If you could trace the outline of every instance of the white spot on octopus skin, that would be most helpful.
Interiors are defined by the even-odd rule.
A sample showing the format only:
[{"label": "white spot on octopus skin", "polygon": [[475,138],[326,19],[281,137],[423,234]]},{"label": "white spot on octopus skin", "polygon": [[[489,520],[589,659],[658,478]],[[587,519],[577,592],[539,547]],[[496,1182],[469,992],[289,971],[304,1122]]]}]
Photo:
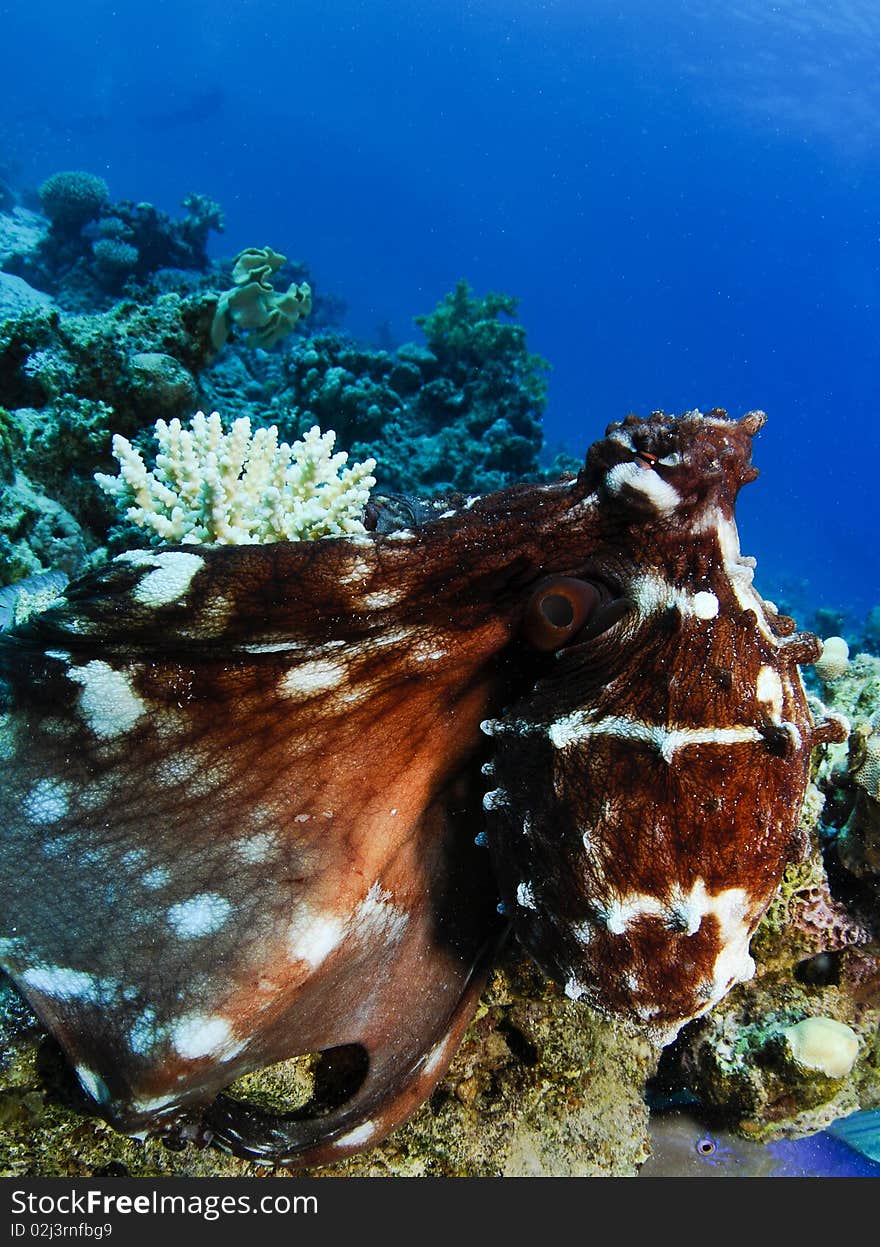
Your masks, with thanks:
[{"label": "white spot on octopus skin", "polygon": [[340,584],[346,584],[344,585],[363,583],[372,575],[374,568],[374,564],[366,559],[358,557],[353,562],[348,571],[339,575],[338,579]]},{"label": "white spot on octopus skin", "polygon": [[334,914],[315,914],[303,904],[289,926],[286,938],[290,960],[305,962],[312,971],[316,970],[342,942],[346,933],[345,926],[342,920]]},{"label": "white spot on octopus skin", "polygon": [[761,600],[755,592],[753,586],[755,559],[741,555],[738,533],[735,524],[718,510],[713,517],[720,553],[729,583],[741,608],[754,614],[759,632],[776,648],[780,644],[769,626]]},{"label": "white spot on octopus skin", "polygon": [[777,671],[770,666],[764,665],[759,669],[756,682],[756,697],[759,702],[768,704],[772,715],[777,718],[781,716],[783,705],[783,689],[781,679]]},{"label": "white spot on octopus skin", "polygon": [[708,621],[718,616],[719,610],[719,602],[717,597],[714,593],[701,590],[694,594],[692,599],[693,613],[697,618]]},{"label": "white spot on octopus skin", "polygon": [[68,813],[69,806],[70,784],[50,779],[44,779],[37,782],[25,797],[23,804],[24,812],[31,822],[44,825],[59,821]]},{"label": "white spot on octopus skin", "polygon": [[155,1009],[147,1006],[135,1020],[129,1031],[129,1046],[132,1052],[138,1055],[147,1055],[157,1043],[160,1037],[160,1030],[157,1026],[157,1017]]},{"label": "white spot on octopus skin", "polygon": [[293,668],[282,677],[278,685],[278,690],[281,695],[287,697],[308,697],[337,688],[346,682],[348,675],[347,666],[343,662],[326,659],[315,659]]},{"label": "white spot on octopus skin", "polygon": [[[132,1108],[137,1112],[143,1114],[152,1114],[157,1112],[162,1109],[170,1107],[176,1103],[178,1096],[174,1093],[170,1093],[165,1095],[145,1100],[135,1101],[132,1104]],[[146,1133],[141,1135],[137,1134],[129,1136],[136,1139],[142,1139],[146,1137]]]},{"label": "white spot on octopus skin", "polygon": [[70,680],[83,686],[80,696],[80,707],[87,725],[98,738],[111,739],[130,731],[147,710],[147,705],[135,691],[130,678],[125,672],[116,670],[105,662],[95,659],[81,666],[69,668],[67,675]]},{"label": "white spot on octopus skin", "polygon": [[552,723],[547,729],[547,735],[555,747],[561,749],[588,740],[593,736],[609,736],[652,746],[668,764],[679,749],[702,744],[724,745],[755,742],[763,739],[758,729],[748,725],[738,725],[730,727],[669,727],[617,716],[596,720],[591,719],[588,712],[577,711]]},{"label": "white spot on octopus skin", "polygon": [[103,1079],[95,1072],[84,1066],[76,1066],[75,1069],[79,1082],[90,1097],[99,1104],[107,1103],[111,1098],[109,1091]]},{"label": "white spot on octopus skin", "polygon": [[369,610],[384,609],[395,605],[400,602],[404,595],[402,590],[386,590],[373,592],[365,594],[359,602],[362,607]]},{"label": "white spot on octopus skin", "polygon": [[150,890],[157,890],[164,886],[168,883],[170,876],[169,871],[162,867],[154,867],[145,873],[141,878],[141,882],[143,886]]},{"label": "white spot on octopus skin", "polygon": [[235,853],[241,860],[248,864],[257,864],[266,860],[277,847],[277,837],[272,832],[258,832],[251,836],[240,840],[234,846]]},{"label": "white spot on octopus skin", "polygon": [[378,1132],[379,1126],[372,1120],[363,1123],[335,1140],[333,1145],[338,1148],[346,1148],[350,1146],[360,1146],[368,1142]]},{"label": "white spot on octopus skin", "polygon": [[624,462],[616,465],[607,472],[605,479],[605,485],[610,494],[617,496],[621,495],[625,486],[641,494],[652,504],[655,511],[661,515],[667,515],[674,511],[681,501],[678,491],[653,470],[638,462]]},{"label": "white spot on octopus skin", "polygon": [[700,590],[692,594],[686,590],[678,588],[654,572],[634,577],[628,592],[637,606],[639,614],[644,618],[666,610],[677,609],[683,617],[691,616],[707,621],[717,616],[719,609],[719,603],[716,595],[708,590]]},{"label": "white spot on octopus skin", "polygon": [[180,938],[185,939],[198,938],[215,932],[225,925],[232,910],[231,902],[214,892],[202,893],[170,907],[167,914],[167,920]]},{"label": "white spot on octopus skin", "polygon": [[421,1071],[422,1077],[430,1077],[441,1063],[446,1055],[449,1045],[449,1037],[446,1036],[434,1046],[423,1060]]},{"label": "white spot on octopus skin", "polygon": [[78,1000],[91,1004],[99,1004],[117,995],[119,985],[111,981],[103,981],[88,973],[67,967],[40,965],[27,969],[21,976],[22,981],[33,989],[56,1000]]},{"label": "white spot on octopus skin", "polygon": [[408,921],[408,913],[393,904],[391,893],[382,888],[378,881],[371,886],[366,896],[356,909],[352,917],[352,932],[360,940],[369,941],[381,936],[386,945],[399,939]]},{"label": "white spot on octopus skin", "polygon": [[179,600],[187,593],[193,578],[204,566],[204,559],[197,555],[176,551],[151,552],[142,550],[132,550],[117,556],[114,562],[127,562],[138,567],[149,566],[155,569],[142,578],[132,590],[132,597],[141,604],[153,608],[157,608]]},{"label": "white spot on octopus skin", "polygon": [[224,1017],[201,1014],[189,1014],[180,1018],[171,1029],[170,1036],[173,1046],[178,1054],[185,1059],[194,1060],[209,1056],[228,1058],[234,1055],[244,1047],[244,1043],[233,1043],[230,1023]]}]

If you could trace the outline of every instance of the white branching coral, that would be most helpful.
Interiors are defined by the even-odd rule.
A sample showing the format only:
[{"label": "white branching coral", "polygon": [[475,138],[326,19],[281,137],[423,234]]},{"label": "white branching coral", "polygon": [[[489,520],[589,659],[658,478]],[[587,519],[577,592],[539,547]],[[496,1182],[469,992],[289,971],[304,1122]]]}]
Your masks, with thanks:
[{"label": "white branching coral", "polygon": [[139,451],[120,435],[113,437],[112,450],[121,467],[117,476],[95,473],[96,483],[113,498],[126,519],[149,531],[153,544],[260,544],[284,540],[302,540],[364,532],[363,516],[371,487],[375,484],[373,458],[347,467],[347,452],[333,453],[336,433],[313,427],[292,446],[278,440],[277,427],[259,428],[252,434],[248,417],[236,419],[226,434],[219,414],[196,413],[188,430],[177,419],[156,421],[155,438],[158,445],[155,468],[149,471]]}]

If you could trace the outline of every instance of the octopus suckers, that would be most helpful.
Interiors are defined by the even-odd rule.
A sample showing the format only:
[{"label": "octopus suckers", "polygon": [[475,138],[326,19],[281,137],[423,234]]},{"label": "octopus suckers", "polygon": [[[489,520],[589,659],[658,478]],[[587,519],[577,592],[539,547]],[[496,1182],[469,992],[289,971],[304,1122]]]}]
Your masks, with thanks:
[{"label": "octopus suckers", "polygon": [[484,794],[482,802],[484,809],[488,811],[504,807],[510,804],[509,793],[502,786],[488,791]]},{"label": "octopus suckers", "polygon": [[564,986],[564,993],[570,999],[576,1001],[582,998],[586,993],[587,989],[578,980],[575,976],[570,976],[567,980]]},{"label": "octopus suckers", "polygon": [[517,902],[522,908],[534,909],[536,908],[532,886],[527,882],[522,882],[518,885],[517,892]]}]

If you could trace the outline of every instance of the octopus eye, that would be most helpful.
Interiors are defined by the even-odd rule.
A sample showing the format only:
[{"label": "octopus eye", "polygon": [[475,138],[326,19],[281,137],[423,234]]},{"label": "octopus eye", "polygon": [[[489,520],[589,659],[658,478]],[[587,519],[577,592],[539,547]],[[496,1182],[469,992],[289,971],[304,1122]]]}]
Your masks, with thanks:
[{"label": "octopus eye", "polygon": [[704,1136],[697,1141],[695,1145],[695,1149],[700,1156],[711,1156],[717,1151],[717,1143],[709,1136]]},{"label": "octopus eye", "polygon": [[557,650],[582,631],[601,605],[608,601],[610,596],[606,588],[598,583],[563,577],[551,577],[537,586],[527,606],[523,623],[523,636],[536,648],[543,651]]}]

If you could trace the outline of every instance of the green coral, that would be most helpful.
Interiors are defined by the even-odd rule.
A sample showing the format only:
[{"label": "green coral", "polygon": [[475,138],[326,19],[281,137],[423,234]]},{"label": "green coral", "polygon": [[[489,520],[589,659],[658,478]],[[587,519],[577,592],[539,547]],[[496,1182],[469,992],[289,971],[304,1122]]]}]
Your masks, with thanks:
[{"label": "green coral", "polygon": [[542,411],[546,403],[546,380],[544,374],[551,366],[546,359],[525,349],[525,328],[515,321],[519,301],[509,294],[489,293],[482,297],[475,296],[467,282],[461,279],[453,291],[449,292],[430,314],[415,317],[415,322],[423,331],[428,347],[443,367],[451,369],[453,374],[472,376],[485,370],[503,370],[518,380],[528,400],[536,408]]},{"label": "green coral", "polygon": [[246,330],[249,345],[269,350],[293,331],[299,320],[311,311],[312,299],[309,283],[291,283],[285,292],[275,292],[271,282],[272,275],[286,262],[286,257],[269,247],[244,249],[234,260],[232,272],[233,287],[222,294],[218,300],[210,332],[212,345],[218,349],[225,343],[233,326]]},{"label": "green coral", "polygon": [[[526,349],[524,327],[506,320],[515,313],[516,300],[504,295],[474,296],[464,282],[429,315],[417,319],[428,335],[428,345],[407,343],[394,350],[374,350],[333,332],[297,338],[270,373],[273,384],[260,395],[286,438],[298,436],[311,424],[332,425],[355,456],[376,458],[380,489],[410,494],[483,493],[523,480],[539,480],[578,470],[577,462],[559,459],[549,470],[540,465],[543,437],[541,419],[546,399],[546,361]],[[229,356],[202,379],[217,406],[256,388],[252,369],[245,370],[234,356]]]}]

